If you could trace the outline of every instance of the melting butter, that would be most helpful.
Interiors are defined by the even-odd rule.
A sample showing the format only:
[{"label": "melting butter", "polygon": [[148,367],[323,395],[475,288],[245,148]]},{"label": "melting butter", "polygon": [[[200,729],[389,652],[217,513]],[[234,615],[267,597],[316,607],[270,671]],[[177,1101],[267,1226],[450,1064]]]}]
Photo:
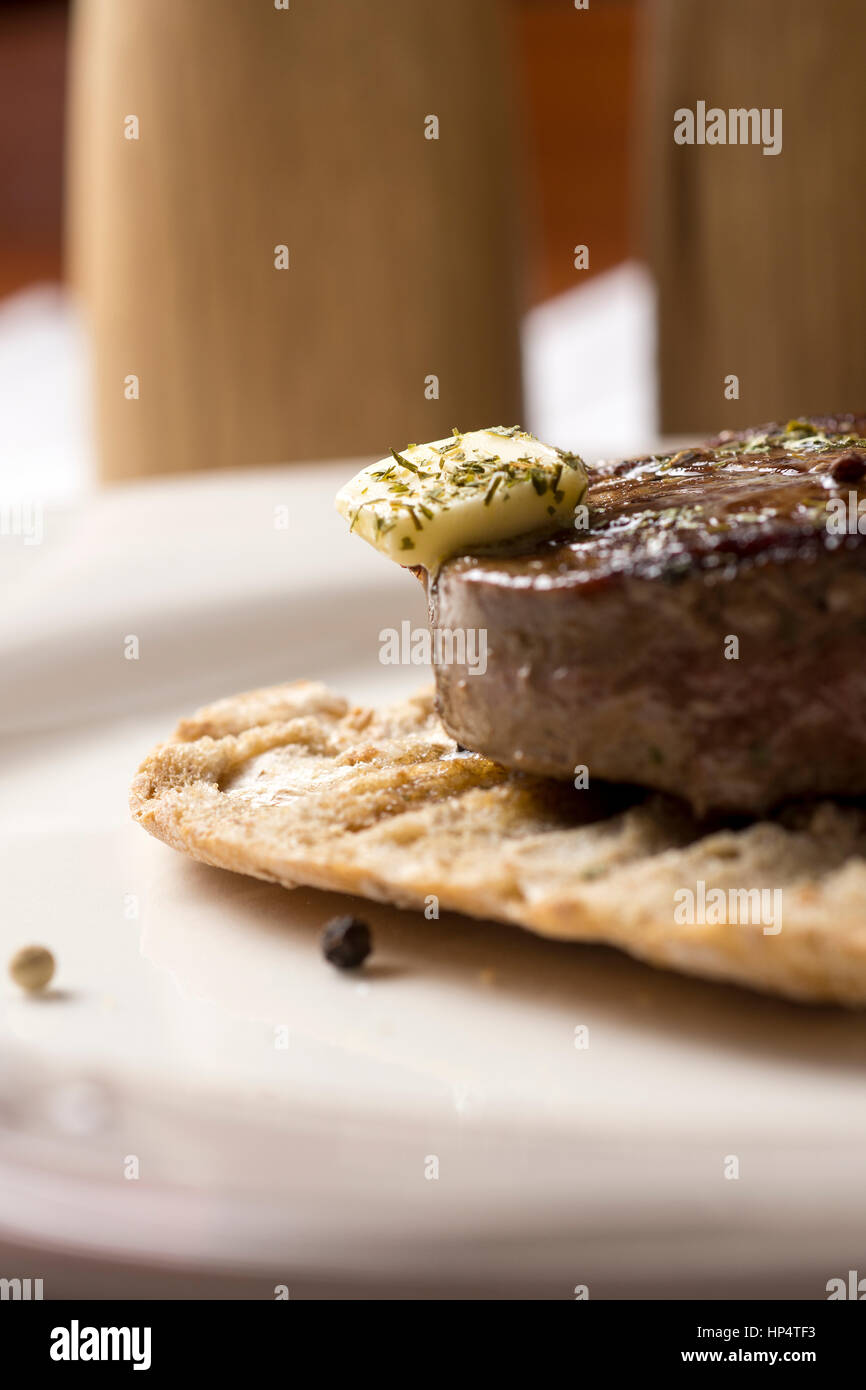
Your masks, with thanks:
[{"label": "melting butter", "polygon": [[421,565],[433,572],[449,556],[527,533],[572,525],[574,509],[587,487],[587,474],[579,456],[549,446],[517,428],[496,427],[459,434],[427,444],[411,446],[361,470],[337,493],[336,508],[350,523],[350,529],[391,559],[404,566]]}]

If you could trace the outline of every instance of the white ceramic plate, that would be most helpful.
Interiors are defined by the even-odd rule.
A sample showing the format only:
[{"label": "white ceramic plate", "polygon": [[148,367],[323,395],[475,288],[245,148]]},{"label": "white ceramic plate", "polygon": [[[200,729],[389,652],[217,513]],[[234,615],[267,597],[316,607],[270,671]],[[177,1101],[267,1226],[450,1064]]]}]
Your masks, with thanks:
[{"label": "white ceramic plate", "polygon": [[[4,958],[23,942],[44,941],[60,960],[55,994],[34,1001],[3,983],[0,1094],[0,1238],[67,1274],[99,1268],[93,1292],[123,1288],[120,1269],[138,1271],[137,1291],[205,1292],[217,1275],[267,1297],[277,1281],[293,1292],[571,1297],[584,1284],[592,1296],[823,1296],[826,1280],[863,1262],[866,1022],[858,1015],[799,1007],[654,971],[609,950],[547,943],[512,929],[450,916],[439,921],[306,890],[292,892],[194,864],[152,840],[128,820],[125,789],[143,754],[195,706],[248,687],[302,676],[320,678],[359,700],[397,697],[428,679],[427,671],[378,665],[380,628],[425,622],[420,587],[346,534],[330,505],[335,488],[355,463],[145,484],[95,497],[76,510],[48,515],[41,547],[4,542],[1,559],[11,597],[0,619],[0,752]],[[315,937],[331,914],[358,909],[374,925],[375,954],[361,978],[343,977],[322,962]],[[139,638],[139,660],[123,656],[128,637]],[[577,1026],[589,1028],[589,1048],[574,1047]]]}]

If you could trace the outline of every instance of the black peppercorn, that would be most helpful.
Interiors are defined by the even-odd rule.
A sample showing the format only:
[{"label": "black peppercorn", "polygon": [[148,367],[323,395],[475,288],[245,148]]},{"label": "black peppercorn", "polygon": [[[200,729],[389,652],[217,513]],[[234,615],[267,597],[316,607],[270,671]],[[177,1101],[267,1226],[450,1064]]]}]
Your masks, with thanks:
[{"label": "black peppercorn", "polygon": [[339,969],[354,969],[360,966],[370,953],[372,946],[370,929],[364,921],[350,916],[342,916],[333,919],[327,923],[322,933],[321,940],[322,951],[326,959]]}]

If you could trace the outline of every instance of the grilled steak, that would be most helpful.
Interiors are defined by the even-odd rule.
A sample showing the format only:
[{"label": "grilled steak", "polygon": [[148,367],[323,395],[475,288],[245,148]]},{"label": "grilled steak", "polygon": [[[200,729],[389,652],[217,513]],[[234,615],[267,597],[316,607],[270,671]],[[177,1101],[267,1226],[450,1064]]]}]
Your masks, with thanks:
[{"label": "grilled steak", "polygon": [[697,449],[594,466],[578,530],[451,559],[427,585],[433,628],[487,630],[487,665],[484,673],[456,663],[436,666],[438,707],[446,728],[460,743],[512,768],[569,780],[584,766],[590,778],[631,782],[680,794],[697,809],[759,813],[790,795],[866,793],[866,536],[857,529],[857,500],[864,498],[862,532],[866,534],[866,416],[813,419],[720,437]]}]

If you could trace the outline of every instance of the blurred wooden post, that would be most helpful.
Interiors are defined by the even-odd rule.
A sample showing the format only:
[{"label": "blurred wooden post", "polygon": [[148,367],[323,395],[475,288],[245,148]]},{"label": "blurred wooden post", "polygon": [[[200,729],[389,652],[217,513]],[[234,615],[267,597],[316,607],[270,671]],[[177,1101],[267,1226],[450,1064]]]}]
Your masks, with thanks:
[{"label": "blurred wooden post", "polygon": [[[811,412],[866,408],[866,352],[862,349],[866,296],[866,166],[866,84],[862,75],[866,48],[866,7],[858,0],[730,0],[722,5],[653,0],[648,30],[649,96],[646,107],[650,152],[646,190],[660,303],[661,425],[669,432],[700,432]],[[675,145],[674,111],[695,107],[699,100],[713,108],[782,108],[782,151],[773,157],[754,145]],[[724,380],[731,373],[739,378],[739,399],[725,399]]]},{"label": "blurred wooden post", "polygon": [[[416,7],[399,0],[293,2],[289,8],[225,0],[79,0],[76,14],[70,115],[69,232],[71,276],[83,302],[94,348],[96,410],[103,476],[112,479],[169,471],[368,453],[495,422],[514,423],[521,413],[516,275],[519,202],[514,190],[510,111],[512,80],[506,58],[501,0],[444,0]],[[138,118],[138,139],[125,137],[125,121]],[[276,268],[280,245],[287,248],[288,269]]]}]

